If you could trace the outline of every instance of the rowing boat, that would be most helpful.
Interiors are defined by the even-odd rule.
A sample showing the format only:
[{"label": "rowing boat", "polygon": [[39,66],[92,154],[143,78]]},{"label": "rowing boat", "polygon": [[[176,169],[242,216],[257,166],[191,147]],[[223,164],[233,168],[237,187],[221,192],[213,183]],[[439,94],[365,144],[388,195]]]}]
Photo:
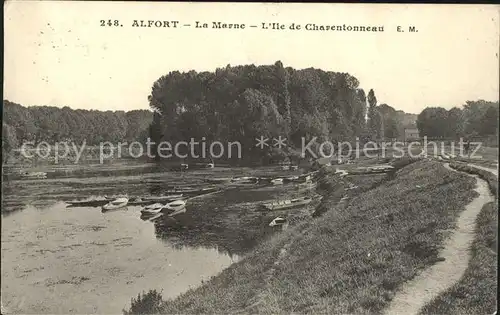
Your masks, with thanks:
[{"label": "rowing boat", "polygon": [[312,202],[313,199],[310,197],[300,197],[302,198],[297,198],[295,199],[278,201],[270,203],[266,203],[261,206],[267,210],[271,210],[269,211],[286,209],[300,206],[304,206]]}]

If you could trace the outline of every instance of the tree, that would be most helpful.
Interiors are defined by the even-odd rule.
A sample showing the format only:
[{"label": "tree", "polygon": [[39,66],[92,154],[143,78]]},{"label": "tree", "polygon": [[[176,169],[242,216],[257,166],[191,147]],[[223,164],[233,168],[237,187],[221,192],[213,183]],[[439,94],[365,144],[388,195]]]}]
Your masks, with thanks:
[{"label": "tree", "polygon": [[446,126],[446,131],[445,133],[446,137],[457,139],[464,136],[464,131],[465,125],[464,114],[462,110],[458,107],[454,107],[448,111],[447,115]]},{"label": "tree", "polygon": [[370,89],[367,97],[368,105],[368,127],[372,140],[379,139],[384,136],[382,135],[383,121],[381,114],[376,108],[377,104],[377,99],[373,90],[374,89]]},{"label": "tree", "polygon": [[12,150],[18,146],[18,141],[16,135],[15,129],[11,126],[3,122],[2,127],[2,162],[4,163],[7,161],[10,154]]},{"label": "tree", "polygon": [[498,128],[499,108],[496,106],[492,106],[487,109],[481,118],[480,123],[481,126],[480,131],[481,134],[486,136],[499,134],[498,133]]},{"label": "tree", "polygon": [[444,138],[447,134],[447,124],[448,112],[446,109],[439,107],[427,107],[418,115],[417,120],[417,128],[418,126],[420,136],[425,136],[433,138]]},{"label": "tree", "polygon": [[66,106],[62,108],[50,106],[34,106],[26,107],[4,100],[4,122],[12,128],[19,142],[30,141],[40,142],[45,141],[52,143],[70,140],[79,143],[85,140],[87,144],[98,144],[103,141],[121,142],[138,140],[143,141],[152,119],[152,113],[148,110],[138,110],[127,113],[119,111],[73,110]]},{"label": "tree", "polygon": [[[484,132],[483,127],[483,118],[490,107],[494,107],[497,111],[500,103],[496,102],[490,102],[483,100],[479,100],[477,101],[467,101],[463,108],[465,125],[465,131],[466,135],[470,135],[474,134],[477,135],[483,135]],[[492,109],[488,115],[493,115],[494,111]]]}]

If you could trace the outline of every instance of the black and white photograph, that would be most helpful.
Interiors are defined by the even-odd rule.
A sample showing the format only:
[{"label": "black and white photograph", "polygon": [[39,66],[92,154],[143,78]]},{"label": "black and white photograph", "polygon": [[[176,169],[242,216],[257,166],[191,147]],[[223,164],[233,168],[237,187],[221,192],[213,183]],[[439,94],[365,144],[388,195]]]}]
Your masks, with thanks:
[{"label": "black and white photograph", "polygon": [[1,260],[1,314],[396,314],[497,314],[498,224],[498,151],[500,72],[500,6],[491,4],[405,4],[56,1],[5,1],[4,6],[4,66],[2,123]]}]

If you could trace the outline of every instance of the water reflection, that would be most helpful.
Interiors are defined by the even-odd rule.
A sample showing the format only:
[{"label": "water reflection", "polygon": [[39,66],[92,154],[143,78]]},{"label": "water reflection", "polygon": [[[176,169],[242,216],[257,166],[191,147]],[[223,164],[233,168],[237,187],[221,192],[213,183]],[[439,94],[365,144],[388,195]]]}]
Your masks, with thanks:
[{"label": "water reflection", "polygon": [[[200,171],[185,173],[138,173],[133,168],[128,175],[119,171],[113,176],[73,177],[42,180],[11,180],[2,184],[2,294],[4,305],[26,295],[27,300],[23,307],[14,310],[23,313],[119,313],[139,291],[151,289],[163,290],[163,297],[173,297],[193,286],[198,285],[202,280],[219,272],[278,230],[268,225],[279,214],[257,211],[260,203],[274,199],[295,197],[308,192],[293,185],[274,187],[254,185],[236,188],[227,188],[219,193],[188,200],[186,212],[173,217],[161,216],[152,221],[141,219],[140,206],[132,206],[102,213],[100,207],[68,207],[64,201],[109,195],[127,194],[131,196],[154,195],[162,194],[172,186],[199,185],[218,172],[218,177],[226,177],[232,174],[248,174],[251,170],[244,169]],[[113,296],[113,301],[102,297]]]},{"label": "water reflection", "polygon": [[[154,237],[154,226],[150,223],[138,219],[138,207],[130,207],[104,214],[97,208],[66,208],[64,203],[59,202],[42,210],[29,206],[23,211],[3,218],[2,227],[2,302],[11,312],[22,313],[101,313],[117,314],[130,303],[130,298],[144,290],[154,289],[163,290],[164,297],[173,297],[219,272],[238,259],[221,253],[214,249],[196,248],[173,246],[166,240],[159,240]],[[22,305],[15,302],[24,297]]]},{"label": "water reflection", "polygon": [[156,235],[160,238],[166,239],[177,246],[214,247],[231,255],[243,255],[272,234],[279,230],[268,226],[277,215],[276,213],[264,213],[258,210],[260,203],[266,200],[273,199],[278,195],[291,195],[290,188],[284,188],[278,189],[231,189],[220,193],[189,201],[187,205],[187,212],[173,217],[162,216],[154,221]]}]

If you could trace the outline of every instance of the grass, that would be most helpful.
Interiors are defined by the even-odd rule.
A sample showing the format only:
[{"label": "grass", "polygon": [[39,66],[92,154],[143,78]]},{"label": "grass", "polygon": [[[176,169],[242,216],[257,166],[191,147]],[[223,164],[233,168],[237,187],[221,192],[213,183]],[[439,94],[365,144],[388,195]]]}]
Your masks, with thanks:
[{"label": "grass", "polygon": [[[453,228],[455,219],[466,204],[475,197],[474,180],[466,175],[449,171],[439,163],[430,161],[417,161],[396,172],[395,178],[357,196],[340,206],[327,195],[322,202],[329,208],[322,216],[302,223],[275,236],[260,245],[243,259],[198,288],[190,290],[173,300],[164,301],[161,306],[161,313],[215,314],[244,312],[273,314],[284,313],[380,313],[390,302],[396,290],[405,282],[413,278],[422,270],[439,260],[438,253],[448,230]],[[280,251],[287,244],[288,251],[282,256],[278,265],[274,264],[280,256]]]},{"label": "grass", "polygon": [[498,199],[498,181],[497,176],[488,171],[473,167],[461,162],[452,162],[449,166],[459,171],[466,172],[472,174],[477,175],[488,182],[489,187],[492,194]]},{"label": "grass", "polygon": [[[498,240],[497,236],[498,226],[498,206],[497,202],[490,202],[483,207],[476,221],[475,239],[471,247],[471,260],[467,269],[464,275],[458,283],[425,306],[421,313],[424,314],[491,314],[496,310],[497,300],[497,274]],[[496,195],[498,187],[497,177],[490,173],[482,170],[459,163],[452,163],[450,166],[458,170],[478,175],[489,183],[492,193]]]}]

